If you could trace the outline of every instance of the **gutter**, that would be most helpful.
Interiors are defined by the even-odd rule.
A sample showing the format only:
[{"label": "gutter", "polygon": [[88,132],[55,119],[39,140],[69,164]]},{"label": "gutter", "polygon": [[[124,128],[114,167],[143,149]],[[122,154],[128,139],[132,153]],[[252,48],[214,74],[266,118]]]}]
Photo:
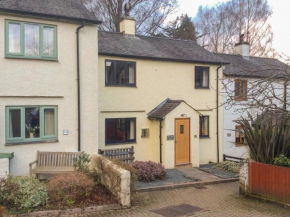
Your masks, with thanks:
[{"label": "gutter", "polygon": [[217,69],[216,82],[217,80],[216,87],[217,85],[216,96],[216,101],[217,115],[216,113],[217,117],[217,121],[216,125],[217,129],[217,160],[218,164],[220,162],[219,151],[219,69],[222,68],[222,62],[219,67]]},{"label": "gutter", "polygon": [[80,59],[79,54],[80,50],[79,39],[79,35],[80,29],[81,29],[85,26],[85,22],[84,19],[82,25],[78,27],[76,31],[77,37],[77,91],[78,105],[78,151],[81,151],[81,117],[80,110],[81,112],[80,97]]}]

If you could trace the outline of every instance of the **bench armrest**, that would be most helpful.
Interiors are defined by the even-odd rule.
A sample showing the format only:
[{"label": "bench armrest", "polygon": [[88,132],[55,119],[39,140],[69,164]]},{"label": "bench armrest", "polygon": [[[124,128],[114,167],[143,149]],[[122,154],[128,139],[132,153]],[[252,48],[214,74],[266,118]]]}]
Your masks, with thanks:
[{"label": "bench armrest", "polygon": [[36,160],[32,162],[29,164],[29,168],[30,178],[32,175],[32,165],[39,162],[37,161],[39,160]]}]

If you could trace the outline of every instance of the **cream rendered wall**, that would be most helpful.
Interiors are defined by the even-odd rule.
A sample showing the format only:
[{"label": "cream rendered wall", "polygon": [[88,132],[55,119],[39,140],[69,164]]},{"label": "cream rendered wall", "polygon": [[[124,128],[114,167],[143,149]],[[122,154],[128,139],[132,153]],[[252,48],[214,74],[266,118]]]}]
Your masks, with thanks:
[{"label": "cream rendered wall", "polygon": [[[0,84],[0,152],[15,152],[15,156],[11,161],[11,175],[27,175],[29,167],[28,164],[36,159],[36,151],[77,151],[78,146],[77,135],[78,130],[77,121],[77,100],[76,59],[76,28],[81,25],[77,23],[60,22],[33,18],[0,15],[0,29],[2,33],[0,36],[0,71],[1,75]],[[97,132],[98,134],[98,97],[97,92],[98,74],[98,30],[96,25],[86,25],[80,32],[80,48],[81,90],[82,146],[82,150],[89,152],[96,152],[98,148]],[[58,106],[58,142],[50,143],[43,143],[16,145],[5,145],[5,106],[15,106],[38,105],[51,105]],[[5,19],[24,21],[57,25],[58,53],[58,61],[33,60],[19,59],[7,59],[4,55],[5,51],[4,30]],[[69,129],[69,135],[63,135],[63,129]]]},{"label": "cream rendered wall", "polygon": [[[210,115],[210,138],[204,139],[199,139],[199,154],[200,152],[199,164],[205,164],[210,161],[217,162],[216,129],[216,110],[214,109],[216,106],[216,70],[218,66],[214,66],[199,64],[171,62],[112,57],[106,56],[99,56],[99,128],[99,149],[108,149],[135,146],[135,157],[139,160],[151,160],[159,163],[159,121],[149,121],[146,114],[167,98],[179,100],[184,100],[190,105],[198,110],[204,110],[200,112],[206,115]],[[137,121],[137,142],[134,144],[126,144],[105,146],[105,118],[128,118],[136,117]],[[136,62],[136,81],[137,87],[105,87],[105,59],[112,60],[124,60]],[[195,66],[206,66],[210,67],[210,89],[194,89]],[[150,128],[150,138],[141,138],[141,128]],[[220,158],[222,161],[222,131],[220,137]],[[223,116],[222,109],[220,109],[220,125],[222,130],[222,124]],[[170,158],[174,160],[172,153],[165,159]],[[163,132],[163,141],[166,141],[166,136]],[[199,127],[199,121],[194,124]],[[218,75],[222,76],[221,69]],[[193,160],[194,165],[199,165]],[[219,101],[222,102],[222,96]],[[165,121],[167,126],[167,119]]]}]

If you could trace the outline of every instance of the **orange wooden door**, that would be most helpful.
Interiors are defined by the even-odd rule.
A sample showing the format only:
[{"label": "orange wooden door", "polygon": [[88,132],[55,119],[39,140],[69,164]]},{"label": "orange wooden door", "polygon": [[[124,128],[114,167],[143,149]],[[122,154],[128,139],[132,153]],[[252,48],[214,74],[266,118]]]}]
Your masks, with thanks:
[{"label": "orange wooden door", "polygon": [[176,165],[189,164],[190,162],[190,119],[175,119],[175,163]]}]

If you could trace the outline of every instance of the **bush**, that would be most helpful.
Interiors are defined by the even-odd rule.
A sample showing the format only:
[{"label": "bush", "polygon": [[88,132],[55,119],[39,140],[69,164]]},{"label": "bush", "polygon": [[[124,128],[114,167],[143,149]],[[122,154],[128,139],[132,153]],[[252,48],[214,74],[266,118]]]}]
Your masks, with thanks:
[{"label": "bush", "polygon": [[235,173],[239,173],[240,169],[240,164],[236,162],[230,161],[224,161],[226,162],[222,162],[214,166],[213,168],[229,172]]},{"label": "bush", "polygon": [[146,162],[138,161],[136,161],[132,163],[132,166],[136,169],[138,177],[138,180],[141,181],[148,182],[158,180],[162,180],[166,178],[166,171],[164,167],[159,163],[155,163],[150,161]]},{"label": "bush", "polygon": [[9,210],[22,212],[25,211],[30,211],[40,206],[44,206],[47,202],[48,197],[47,194],[46,185],[38,180],[34,178],[30,177],[17,177],[13,178],[9,177],[6,179],[0,179],[0,204],[4,205]]},{"label": "bush", "polygon": [[274,159],[274,165],[279,166],[286,167],[290,167],[290,158],[285,157],[287,156],[281,155],[280,156]]},{"label": "bush", "polygon": [[75,164],[75,165],[79,171],[81,171],[87,174],[90,172],[89,168],[89,164],[91,160],[91,158],[89,154],[83,153],[81,155],[80,153],[78,160]]},{"label": "bush", "polygon": [[49,202],[53,204],[58,204],[63,207],[69,207],[73,206],[73,205],[91,197],[94,187],[94,180],[84,173],[79,171],[75,172],[66,174],[60,174],[50,178],[48,184],[48,188]]}]

